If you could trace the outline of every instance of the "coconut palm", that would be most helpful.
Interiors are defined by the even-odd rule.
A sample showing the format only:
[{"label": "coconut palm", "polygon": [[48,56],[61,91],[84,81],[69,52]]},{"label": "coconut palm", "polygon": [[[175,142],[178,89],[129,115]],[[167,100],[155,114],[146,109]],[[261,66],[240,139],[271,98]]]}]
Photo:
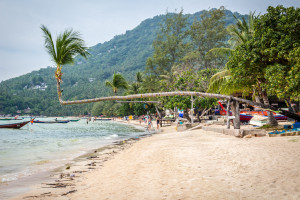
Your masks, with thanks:
[{"label": "coconut palm", "polygon": [[60,84],[62,80],[62,66],[68,64],[73,64],[74,62],[74,58],[76,55],[80,55],[86,58],[89,54],[87,50],[88,49],[85,45],[84,41],[80,36],[79,32],[75,31],[72,30],[74,29],[68,29],[66,30],[62,33],[58,35],[54,44],[53,38],[48,28],[43,25],[40,27],[43,32],[44,41],[44,45],[51,58],[51,60],[55,63],[56,67],[55,76],[57,83],[57,90],[59,101],[62,102]]},{"label": "coconut palm", "polygon": [[116,94],[119,88],[123,88],[126,89],[128,88],[128,84],[125,79],[122,75],[117,73],[118,74],[114,73],[113,76],[113,77],[112,81],[108,81],[108,79],[105,83],[105,85],[112,88],[114,93]]},{"label": "coconut palm", "polygon": [[248,20],[247,20],[243,17],[242,16],[242,20],[238,19],[235,15],[233,15],[236,20],[236,24],[230,25],[227,28],[228,33],[232,36],[230,38],[228,41],[230,48],[214,48],[207,52],[207,56],[213,54],[218,55],[222,57],[228,57],[234,50],[237,46],[248,41],[252,38],[254,31],[254,23],[258,16],[254,16],[255,12],[250,12],[248,16]]},{"label": "coconut palm", "polygon": [[136,83],[138,83],[138,84],[143,82],[143,76],[141,72],[137,72],[136,75]]},{"label": "coconut palm", "polygon": [[[210,50],[207,54],[217,54],[221,56],[227,56],[239,45],[248,41],[252,38],[254,31],[254,23],[257,17],[254,16],[254,12],[250,12],[248,16],[248,23],[244,17],[243,16],[242,20],[238,19],[235,15],[233,15],[237,22],[237,23],[228,27],[227,30],[231,36],[232,37],[228,40],[231,46],[231,48],[215,48]],[[217,73],[211,78],[209,87],[208,92],[215,92],[225,94],[231,94],[237,92],[245,92],[244,88],[240,88],[231,84],[231,86],[229,83],[231,78],[230,72],[227,68],[222,71]],[[249,91],[250,88],[245,89]]]},{"label": "coconut palm", "polygon": [[233,48],[234,48],[239,45],[248,41],[252,38],[254,31],[254,23],[257,18],[258,17],[254,16],[255,12],[250,12],[248,16],[248,22],[243,16],[242,20],[238,19],[235,15],[233,15],[237,22],[236,24],[228,26],[227,30],[231,36],[231,37],[229,40],[229,42]]},{"label": "coconut palm", "polygon": [[129,85],[125,94],[125,95],[134,94],[138,94],[140,90],[140,85],[136,82],[133,83]]}]

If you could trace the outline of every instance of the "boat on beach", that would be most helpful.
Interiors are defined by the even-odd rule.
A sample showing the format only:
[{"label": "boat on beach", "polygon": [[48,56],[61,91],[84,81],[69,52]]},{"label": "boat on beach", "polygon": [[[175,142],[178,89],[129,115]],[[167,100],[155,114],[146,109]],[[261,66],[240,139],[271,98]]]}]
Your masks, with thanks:
[{"label": "boat on beach", "polygon": [[18,129],[24,126],[30,122],[31,121],[26,121],[17,123],[1,124],[0,127],[1,128],[13,128]]},{"label": "boat on beach", "polygon": [[3,118],[4,117],[0,118],[0,120],[23,120],[23,118],[15,117],[5,117]]},{"label": "boat on beach", "polygon": [[95,120],[99,121],[97,120],[104,121],[109,121],[113,119],[107,118],[97,118]]},{"label": "boat on beach", "polygon": [[12,118],[0,118],[0,120],[12,120]]},{"label": "boat on beach", "polygon": [[72,119],[68,121],[72,122],[76,122],[80,120],[81,119]]},{"label": "boat on beach", "polygon": [[240,114],[240,121],[243,122],[247,122],[247,123],[254,117],[252,115]]},{"label": "boat on beach", "polygon": [[[268,116],[267,111],[241,111],[241,113],[250,115],[255,116],[253,115],[258,115],[266,117]],[[275,113],[276,112],[272,112],[276,120],[287,120],[287,116]]]},{"label": "boat on beach", "polygon": [[[267,117],[267,111],[240,111],[240,121],[248,123],[253,117],[253,116],[258,115],[265,117]],[[287,117],[284,115],[278,114],[274,112],[272,112],[276,120],[287,120]],[[218,102],[221,108],[221,110],[219,112],[220,115],[226,115],[226,109],[225,111],[224,107],[220,101]],[[232,114],[231,110],[229,113],[230,117]]]},{"label": "boat on beach", "polygon": [[71,121],[69,120],[61,120],[47,121],[34,120],[33,123],[52,123],[50,124],[55,123],[67,123]]}]

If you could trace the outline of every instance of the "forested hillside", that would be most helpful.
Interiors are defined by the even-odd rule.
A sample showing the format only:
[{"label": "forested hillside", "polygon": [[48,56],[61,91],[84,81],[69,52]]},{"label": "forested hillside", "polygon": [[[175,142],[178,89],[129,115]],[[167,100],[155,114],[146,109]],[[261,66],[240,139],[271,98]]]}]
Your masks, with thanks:
[{"label": "forested hillside", "polygon": [[[153,56],[153,48],[152,44],[156,37],[159,26],[165,19],[165,15],[161,15],[153,18],[144,20],[140,25],[124,34],[116,36],[111,40],[102,44],[97,44],[89,49],[90,55],[87,60],[80,57],[76,58],[74,66],[64,66],[62,70],[63,74],[62,82],[63,98],[67,100],[72,100],[99,97],[107,95],[111,92],[104,84],[106,79],[110,79],[113,73],[121,72],[128,81],[133,80],[134,75],[139,71],[144,72],[147,58]],[[86,114],[90,112],[93,104],[85,105],[61,106],[58,101],[56,90],[56,82],[54,76],[55,67],[47,67],[16,78],[11,79],[1,82],[0,87],[0,114],[22,114],[45,115],[49,116],[54,115],[73,115]],[[225,18],[226,26],[236,22],[231,11],[225,10],[226,17]],[[195,19],[199,19],[200,15],[204,11],[186,15],[190,25]],[[241,17],[239,13],[234,13],[236,16]],[[49,65],[53,65],[52,64],[49,58]]]}]

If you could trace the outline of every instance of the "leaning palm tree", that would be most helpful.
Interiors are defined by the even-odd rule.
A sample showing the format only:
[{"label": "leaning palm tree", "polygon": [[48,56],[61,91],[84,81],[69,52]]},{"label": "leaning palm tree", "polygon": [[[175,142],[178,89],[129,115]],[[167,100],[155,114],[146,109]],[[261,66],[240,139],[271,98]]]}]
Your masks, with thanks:
[{"label": "leaning palm tree", "polygon": [[[206,93],[187,91],[165,92],[152,93],[123,96],[99,97],[100,98],[78,100],[70,101],[66,101],[62,100],[61,93],[60,85],[62,73],[61,72],[62,66],[65,64],[72,63],[74,60],[74,56],[79,55],[86,57],[89,55],[83,41],[80,37],[79,33],[72,30],[67,30],[62,34],[59,35],[56,41],[56,45],[54,45],[51,33],[49,31],[46,27],[42,25],[41,28],[44,33],[45,42],[45,46],[53,61],[56,64],[57,68],[55,73],[55,77],[57,81],[57,90],[60,103],[63,105],[81,104],[88,103],[103,101],[118,100],[125,100],[141,98],[150,98],[166,96],[196,96],[216,98],[223,99],[228,99],[236,101],[250,105],[257,106],[264,108],[277,109],[272,106],[250,101],[248,100],[225,95],[217,94]],[[148,84],[143,84],[143,89],[146,91],[156,91],[152,88],[158,85],[156,85],[155,77],[148,76],[150,77],[147,81],[147,76],[144,82]],[[300,121],[299,115],[285,111],[281,111],[280,113],[284,114]]]},{"label": "leaning palm tree", "polygon": [[80,55],[86,58],[89,54],[87,50],[88,48],[86,47],[83,39],[81,39],[79,32],[75,31],[72,30],[74,29],[68,29],[66,30],[62,33],[57,36],[55,43],[54,42],[51,34],[49,30],[44,25],[40,25],[42,26],[40,27],[43,32],[44,40],[44,45],[52,60],[55,63],[56,67],[55,76],[57,83],[57,90],[59,101],[62,102],[60,84],[62,81],[62,66],[68,64],[73,64],[74,62],[74,58],[76,55]]},{"label": "leaning palm tree", "polygon": [[118,74],[114,73],[113,76],[113,77],[112,81],[108,81],[108,80],[105,82],[106,86],[110,87],[112,88],[114,93],[116,94],[119,88],[123,88],[126,89],[128,88],[128,84],[125,79],[122,75],[117,73]]}]

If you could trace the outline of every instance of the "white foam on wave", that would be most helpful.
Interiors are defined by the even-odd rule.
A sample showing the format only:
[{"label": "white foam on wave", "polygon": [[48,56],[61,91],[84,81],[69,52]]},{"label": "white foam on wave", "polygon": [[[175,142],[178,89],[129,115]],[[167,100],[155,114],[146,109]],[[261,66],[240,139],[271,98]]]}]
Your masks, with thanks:
[{"label": "white foam on wave", "polygon": [[117,134],[113,134],[105,137],[106,140],[118,138],[119,136]]}]

